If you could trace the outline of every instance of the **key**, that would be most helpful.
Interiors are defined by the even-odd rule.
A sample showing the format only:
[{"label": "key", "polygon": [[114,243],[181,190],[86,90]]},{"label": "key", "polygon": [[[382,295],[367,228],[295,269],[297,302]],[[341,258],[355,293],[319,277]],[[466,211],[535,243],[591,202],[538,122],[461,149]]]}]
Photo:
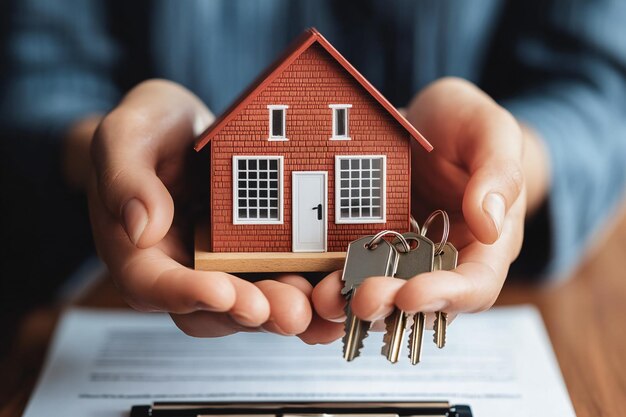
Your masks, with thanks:
[{"label": "key", "polygon": [[419,312],[414,314],[413,318],[413,322],[411,326],[411,331],[409,335],[409,358],[412,365],[415,365],[420,362],[421,358],[421,352],[423,341],[423,334],[425,327],[425,316],[423,312]]},{"label": "key", "polygon": [[[456,268],[457,264],[458,252],[454,246],[447,241],[442,248],[440,253],[435,256],[434,261],[434,270],[452,270]],[[447,325],[447,313],[438,311],[435,315],[435,320],[433,329],[434,333],[433,340],[437,347],[441,349],[445,346]]]},{"label": "key", "polygon": [[[409,232],[402,234],[403,238],[409,243],[410,251],[406,252],[400,244],[399,239],[395,239],[392,243],[397,249],[399,259],[395,277],[407,280],[421,273],[431,271],[433,266],[434,243],[431,240],[416,233]],[[396,363],[401,353],[401,349],[407,324],[407,314],[396,307],[390,316],[385,318],[386,332],[383,339],[384,343],[381,352],[391,363]],[[421,342],[419,345],[409,342],[409,349],[417,351],[416,355],[418,356],[421,349]],[[421,331],[419,337],[421,340]]]},{"label": "key", "polygon": [[348,247],[342,277],[344,284],[341,292],[347,299],[346,310],[345,335],[343,339],[343,357],[349,362],[359,356],[363,343],[363,339],[367,337],[371,323],[360,319],[352,314],[351,301],[361,283],[367,278],[373,276],[393,276],[396,270],[398,259],[397,250],[388,242],[382,238],[381,232],[375,236],[367,236],[351,242]]}]

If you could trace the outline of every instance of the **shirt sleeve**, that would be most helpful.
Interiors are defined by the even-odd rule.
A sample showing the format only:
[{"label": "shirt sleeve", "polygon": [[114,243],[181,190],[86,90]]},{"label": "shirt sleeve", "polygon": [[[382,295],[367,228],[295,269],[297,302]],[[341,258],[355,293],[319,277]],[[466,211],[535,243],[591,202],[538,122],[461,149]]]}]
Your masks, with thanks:
[{"label": "shirt sleeve", "polygon": [[90,114],[107,112],[119,99],[120,93],[114,82],[113,71],[120,58],[120,50],[112,38],[107,32],[105,3],[93,0],[69,0],[59,1],[37,0],[12,1],[9,7],[8,27],[5,43],[5,54],[8,64],[3,79],[3,93],[0,97],[0,127],[13,137],[28,138],[38,141],[38,145],[58,147],[62,134],[72,122]]},{"label": "shirt sleeve", "polygon": [[521,35],[516,41],[513,53],[522,68],[525,86],[523,91],[502,102],[521,121],[534,129],[546,143],[550,158],[552,179],[550,195],[544,212],[548,222],[534,220],[528,228],[521,257],[537,256],[537,248],[545,244],[546,230],[536,230],[548,226],[550,238],[548,262],[541,271],[524,271],[550,275],[554,277],[565,276],[576,263],[593,234],[613,212],[624,193],[626,180],[626,29],[626,3],[622,0],[568,0],[546,3],[547,13],[542,13],[532,30]]},{"label": "shirt sleeve", "polygon": [[0,184],[4,197],[0,203],[2,236],[8,244],[1,260],[7,277],[0,290],[0,316],[10,310],[12,316],[37,303],[49,299],[61,281],[71,274],[92,249],[84,196],[66,187],[61,168],[61,151],[63,136],[72,123],[90,114],[107,112],[119,100],[119,93],[113,73],[120,60],[118,45],[107,32],[107,14],[103,8],[108,3],[91,0],[5,0],[0,6],[2,25],[0,31],[2,52],[0,68]]}]

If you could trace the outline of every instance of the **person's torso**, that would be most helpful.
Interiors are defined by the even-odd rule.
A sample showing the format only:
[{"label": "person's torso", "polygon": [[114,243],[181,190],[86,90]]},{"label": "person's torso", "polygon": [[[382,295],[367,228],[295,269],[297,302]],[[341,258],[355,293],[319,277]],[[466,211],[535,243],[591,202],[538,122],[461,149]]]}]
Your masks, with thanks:
[{"label": "person's torso", "polygon": [[237,0],[217,1],[195,0],[157,0],[152,3],[150,22],[150,54],[155,75],[180,82],[198,94],[214,112],[219,113],[305,28],[314,26],[360,71],[396,105],[405,105],[412,95],[427,83],[444,74],[477,80],[487,45],[502,3],[496,0],[459,1],[363,0],[356,2],[324,0]]}]

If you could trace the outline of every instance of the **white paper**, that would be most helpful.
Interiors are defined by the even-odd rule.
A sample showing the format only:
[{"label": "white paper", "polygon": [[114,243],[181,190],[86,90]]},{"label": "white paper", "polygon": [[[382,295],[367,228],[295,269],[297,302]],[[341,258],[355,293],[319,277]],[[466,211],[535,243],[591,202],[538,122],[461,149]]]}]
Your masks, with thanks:
[{"label": "white paper", "polygon": [[382,334],[373,332],[366,340],[362,355],[351,363],[342,360],[341,341],[328,345],[308,346],[297,339],[262,333],[243,333],[219,339],[197,339],[186,336],[175,327],[167,315],[121,311],[73,309],[65,314],[57,331],[43,374],[24,415],[28,417],[52,416],[67,417],[126,416],[132,404],[149,404],[154,401],[263,400],[448,400],[453,404],[469,404],[476,416],[575,416],[539,313],[531,307],[494,308],[488,312],[460,317],[448,329],[447,346],[442,351],[433,346],[431,332],[425,335],[422,362],[416,367],[410,366],[405,349],[399,363],[391,365],[380,353]]}]

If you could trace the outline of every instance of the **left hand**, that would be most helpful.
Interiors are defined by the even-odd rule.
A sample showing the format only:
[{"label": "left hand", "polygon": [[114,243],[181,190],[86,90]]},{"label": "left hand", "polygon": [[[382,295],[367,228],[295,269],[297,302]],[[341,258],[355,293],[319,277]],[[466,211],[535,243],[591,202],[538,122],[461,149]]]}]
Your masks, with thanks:
[{"label": "left hand", "polygon": [[[140,311],[164,311],[169,313],[178,327],[189,335],[200,337],[218,337],[242,331],[266,331],[287,335],[298,335],[308,343],[323,343],[336,338],[329,323],[314,315],[310,302],[311,284],[301,276],[290,274],[273,277],[252,283],[238,277],[218,271],[198,271],[190,268],[191,254],[189,246],[194,199],[200,194],[192,185],[194,177],[190,162],[191,146],[198,133],[213,120],[212,114],[196,96],[180,85],[166,80],[147,80],[132,89],[114,110],[103,118],[93,136],[91,147],[93,169],[85,173],[94,239],[99,254],[108,267],[111,277],[129,305]],[[88,134],[91,130],[80,128],[75,137]]]},{"label": "left hand", "polygon": [[[435,147],[429,154],[415,143],[412,150],[412,199],[413,215],[421,224],[429,213],[437,209],[446,210],[450,217],[450,240],[459,251],[459,265],[454,271],[438,271],[421,274],[407,281],[386,277],[371,277],[361,285],[352,302],[352,309],[355,315],[364,320],[377,321],[390,314],[395,306],[407,312],[424,312],[447,311],[451,320],[457,313],[482,311],[491,307],[497,298],[507,275],[510,264],[518,255],[522,244],[524,222],[527,208],[525,176],[523,169],[524,135],[520,126],[513,116],[475,86],[465,81],[448,78],[433,83],[415,97],[407,110],[407,118]],[[330,320],[343,316],[345,301],[340,295],[342,283],[339,272],[330,275],[317,285],[313,293],[314,307],[320,316]],[[428,233],[436,243],[438,236]],[[432,313],[426,323],[432,324]]]}]

